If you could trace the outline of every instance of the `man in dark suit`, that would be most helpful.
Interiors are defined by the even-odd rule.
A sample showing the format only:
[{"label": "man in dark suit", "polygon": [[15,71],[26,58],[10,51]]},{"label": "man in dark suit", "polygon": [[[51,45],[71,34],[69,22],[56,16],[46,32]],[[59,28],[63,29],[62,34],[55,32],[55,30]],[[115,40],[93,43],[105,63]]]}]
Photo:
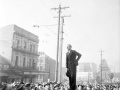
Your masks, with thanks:
[{"label": "man in dark suit", "polygon": [[66,54],[66,63],[67,73],[66,74],[69,78],[69,82],[70,90],[76,90],[76,66],[78,66],[78,62],[81,56],[81,54],[74,50],[72,50],[72,47],[69,43],[67,46],[68,52]]}]

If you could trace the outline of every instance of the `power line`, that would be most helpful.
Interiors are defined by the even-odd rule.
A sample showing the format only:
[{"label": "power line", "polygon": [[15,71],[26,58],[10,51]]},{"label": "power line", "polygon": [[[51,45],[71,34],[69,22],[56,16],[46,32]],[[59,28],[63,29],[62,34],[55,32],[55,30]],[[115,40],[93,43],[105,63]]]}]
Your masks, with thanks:
[{"label": "power line", "polygon": [[56,33],[49,28],[47,27],[50,26],[55,26],[59,24],[55,24],[53,25],[33,25],[33,27],[38,27],[39,28],[43,26],[49,30],[54,34],[57,35]]},{"label": "power line", "polygon": [[57,26],[59,24],[55,24],[51,25],[38,25],[40,26],[36,25],[33,25],[33,27],[37,27],[35,26],[39,27],[46,26]]},{"label": "power line", "polygon": [[45,25],[46,28],[50,30],[50,31],[56,35],[58,35],[50,29],[46,26]]}]

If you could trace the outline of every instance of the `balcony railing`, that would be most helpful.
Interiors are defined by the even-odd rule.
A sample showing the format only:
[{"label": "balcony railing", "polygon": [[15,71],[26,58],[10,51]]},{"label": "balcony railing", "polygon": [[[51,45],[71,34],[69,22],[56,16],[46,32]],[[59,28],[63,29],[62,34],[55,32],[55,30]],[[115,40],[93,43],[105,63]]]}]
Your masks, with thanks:
[{"label": "balcony railing", "polygon": [[19,66],[16,66],[12,67],[12,70],[25,71],[38,71],[37,67],[23,67],[25,66],[21,67]]},{"label": "balcony railing", "polygon": [[37,52],[33,52],[27,49],[23,49],[20,47],[16,47],[12,46],[12,47],[14,50],[26,53],[35,55],[39,56],[39,53]]}]

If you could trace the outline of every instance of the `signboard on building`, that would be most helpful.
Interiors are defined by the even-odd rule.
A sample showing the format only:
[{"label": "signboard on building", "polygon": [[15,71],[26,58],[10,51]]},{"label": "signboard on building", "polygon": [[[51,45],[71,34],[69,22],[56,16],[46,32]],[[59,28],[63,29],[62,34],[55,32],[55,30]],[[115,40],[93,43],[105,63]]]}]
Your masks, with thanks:
[{"label": "signboard on building", "polygon": [[8,74],[0,72],[0,76],[8,76]]},{"label": "signboard on building", "polygon": [[25,75],[33,75],[44,74],[48,74],[50,73],[38,72],[24,72]]}]

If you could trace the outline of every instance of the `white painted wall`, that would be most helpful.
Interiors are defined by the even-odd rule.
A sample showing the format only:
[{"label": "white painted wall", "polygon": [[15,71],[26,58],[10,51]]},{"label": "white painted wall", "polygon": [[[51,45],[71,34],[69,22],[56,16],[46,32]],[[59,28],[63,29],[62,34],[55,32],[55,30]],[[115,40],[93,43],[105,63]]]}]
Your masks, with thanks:
[{"label": "white painted wall", "polygon": [[14,29],[14,25],[10,25],[2,28],[0,28],[0,55],[1,55],[8,59],[9,60],[11,60],[12,50],[12,45],[13,39],[12,41],[13,37]]}]

